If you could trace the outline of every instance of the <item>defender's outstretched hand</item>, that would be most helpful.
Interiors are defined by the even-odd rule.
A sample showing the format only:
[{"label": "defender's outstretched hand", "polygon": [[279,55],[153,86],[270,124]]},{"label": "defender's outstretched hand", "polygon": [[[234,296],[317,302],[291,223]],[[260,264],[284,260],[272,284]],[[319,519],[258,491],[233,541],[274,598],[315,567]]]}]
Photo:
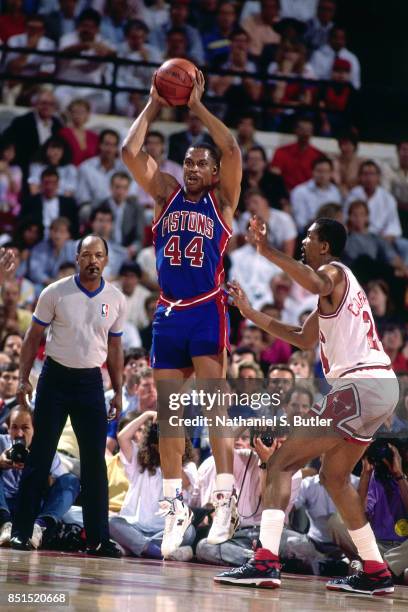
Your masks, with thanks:
[{"label": "defender's outstretched hand", "polygon": [[251,305],[249,301],[247,296],[242,288],[237,281],[233,281],[228,283],[227,282],[228,292],[232,299],[233,303],[241,312],[242,316],[247,317],[247,315],[251,309]]},{"label": "defender's outstretched hand", "polygon": [[157,90],[155,82],[156,77],[156,73],[155,71],[152,78],[152,82],[150,92],[150,97],[153,102],[160,106],[164,106],[169,107],[170,105],[164,98],[160,96]]},{"label": "defender's outstretched hand", "polygon": [[0,285],[4,283],[4,282],[15,269],[16,267],[16,262],[15,257],[13,251],[2,248],[0,250]]},{"label": "defender's outstretched hand", "polygon": [[199,103],[204,92],[205,86],[205,79],[202,71],[197,70],[196,77],[193,81],[194,84],[191,93],[188,103],[189,108],[193,109],[195,105]]},{"label": "defender's outstretched hand", "polygon": [[248,232],[250,241],[255,243],[258,252],[262,254],[264,249],[267,245],[267,228],[265,222],[255,215],[254,217],[250,219],[250,226]]}]

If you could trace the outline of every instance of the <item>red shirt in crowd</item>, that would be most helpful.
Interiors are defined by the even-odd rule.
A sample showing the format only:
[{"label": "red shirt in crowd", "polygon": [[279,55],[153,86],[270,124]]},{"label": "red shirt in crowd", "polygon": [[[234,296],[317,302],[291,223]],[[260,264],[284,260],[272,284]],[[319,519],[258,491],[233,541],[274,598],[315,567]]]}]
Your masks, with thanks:
[{"label": "red shirt in crowd", "polygon": [[89,130],[86,130],[86,144],[85,148],[81,148],[80,144],[77,139],[73,130],[69,127],[65,127],[60,130],[59,135],[67,142],[70,147],[72,155],[72,164],[77,166],[84,161],[98,154],[99,144],[99,138],[97,134]]},{"label": "red shirt in crowd", "polygon": [[4,14],[0,16],[0,41],[6,42],[12,36],[24,33],[26,29],[25,26],[25,15],[20,15],[16,16],[14,15]]},{"label": "red shirt in crowd", "polygon": [[308,180],[312,177],[312,165],[315,160],[323,156],[322,152],[310,145],[305,148],[300,148],[298,142],[280,147],[276,150],[271,163],[271,168],[279,168],[284,181],[286,188],[290,191],[296,186]]}]

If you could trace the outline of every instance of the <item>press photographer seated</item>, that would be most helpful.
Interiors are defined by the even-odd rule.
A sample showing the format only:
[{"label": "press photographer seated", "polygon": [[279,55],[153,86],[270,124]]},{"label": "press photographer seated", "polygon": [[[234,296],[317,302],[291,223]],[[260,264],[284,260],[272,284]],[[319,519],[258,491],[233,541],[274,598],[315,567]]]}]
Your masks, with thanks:
[{"label": "press photographer seated", "polygon": [[[164,526],[164,517],[160,512],[160,503],[162,496],[163,481],[160,463],[158,431],[156,421],[157,413],[153,411],[146,411],[132,421],[117,434],[120,450],[120,457],[130,484],[119,516],[110,519],[109,524],[111,537],[124,548],[127,553],[137,557],[162,558],[160,549]],[[183,496],[187,504],[197,481],[197,469],[192,459],[193,455],[190,439],[186,439],[186,449],[183,459]],[[182,544],[173,554],[171,559],[190,561],[193,555],[191,547],[195,537],[195,529],[190,526],[186,530]],[[145,423],[146,428],[139,444],[138,430]]]},{"label": "press photographer seated", "polygon": [[[13,515],[22,472],[26,458],[28,455],[34,432],[32,413],[20,407],[16,407],[10,412],[9,427],[9,434],[0,435],[0,547],[10,543]],[[30,542],[33,548],[40,548],[43,540],[51,538],[57,524],[73,503],[78,495],[80,486],[79,479],[64,468],[57,453],[52,464],[48,483],[43,496],[40,512],[34,524],[34,528]]]}]

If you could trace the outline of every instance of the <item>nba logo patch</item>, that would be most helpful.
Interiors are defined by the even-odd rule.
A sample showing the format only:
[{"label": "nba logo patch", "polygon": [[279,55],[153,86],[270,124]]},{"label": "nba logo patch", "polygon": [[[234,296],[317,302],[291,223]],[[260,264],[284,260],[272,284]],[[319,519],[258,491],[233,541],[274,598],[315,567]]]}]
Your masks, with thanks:
[{"label": "nba logo patch", "polygon": [[101,306],[101,316],[105,318],[109,317],[108,316],[109,310],[109,304],[103,303]]}]

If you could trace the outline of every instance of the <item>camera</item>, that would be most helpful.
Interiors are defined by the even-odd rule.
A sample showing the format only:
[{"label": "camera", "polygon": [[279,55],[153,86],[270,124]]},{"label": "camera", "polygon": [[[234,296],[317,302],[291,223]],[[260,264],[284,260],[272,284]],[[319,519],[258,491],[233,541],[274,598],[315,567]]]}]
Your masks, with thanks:
[{"label": "camera", "polygon": [[382,439],[376,439],[370,446],[367,451],[367,457],[370,462],[376,466],[385,466],[383,459],[385,459],[391,463],[393,459],[393,453],[388,444],[388,440]]},{"label": "camera", "polygon": [[26,446],[26,442],[24,437],[16,437],[12,442],[12,446],[6,453],[8,459],[17,464],[24,464],[27,458],[29,452]]},{"label": "camera", "polygon": [[274,433],[272,429],[268,428],[261,430],[254,428],[250,428],[250,446],[254,448],[254,437],[258,437],[266,447],[271,447],[273,443],[274,439]]}]

